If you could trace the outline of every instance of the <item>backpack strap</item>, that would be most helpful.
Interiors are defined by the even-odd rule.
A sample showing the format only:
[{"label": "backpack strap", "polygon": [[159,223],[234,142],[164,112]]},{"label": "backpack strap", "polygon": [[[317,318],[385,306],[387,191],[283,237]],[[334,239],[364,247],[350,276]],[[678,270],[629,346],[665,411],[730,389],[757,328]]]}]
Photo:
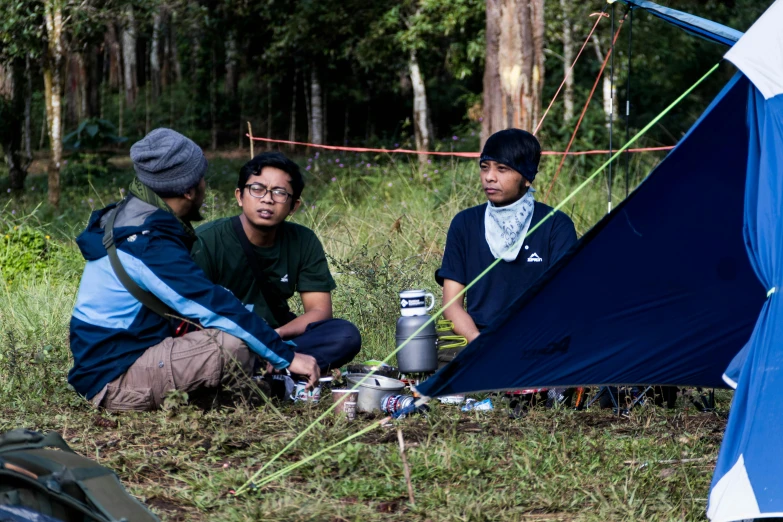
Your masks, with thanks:
[{"label": "backpack strap", "polygon": [[[127,492],[117,476],[112,473],[111,476],[101,475],[83,479],[77,481],[88,500],[98,511],[114,520],[124,520],[136,522],[160,522],[158,518],[154,515],[139,501]],[[74,476],[78,478],[82,470],[74,470]]]},{"label": "backpack strap", "polygon": [[130,294],[145,306],[165,319],[170,319],[174,315],[171,309],[156,296],[149,292],[144,290],[134,281],[130,277],[124,268],[117,253],[113,233],[114,223],[117,215],[127,202],[129,198],[126,198],[107,214],[108,218],[104,230],[103,243],[108,255],[112,269],[122,285]]},{"label": "backpack strap", "polygon": [[283,309],[272,305],[276,302],[287,302],[276,290],[273,285],[270,284],[269,279],[264,273],[258,262],[258,257],[253,248],[244,230],[239,216],[233,216],[231,220],[232,227],[242,247],[248,264],[258,285],[264,300],[268,308],[277,322],[279,326],[283,326],[292,320],[292,314],[287,306]]},{"label": "backpack strap", "polygon": [[29,430],[21,429],[16,429],[0,435],[0,454],[12,451],[31,449],[54,448],[70,453],[74,453],[59,433],[53,431],[45,434]]}]

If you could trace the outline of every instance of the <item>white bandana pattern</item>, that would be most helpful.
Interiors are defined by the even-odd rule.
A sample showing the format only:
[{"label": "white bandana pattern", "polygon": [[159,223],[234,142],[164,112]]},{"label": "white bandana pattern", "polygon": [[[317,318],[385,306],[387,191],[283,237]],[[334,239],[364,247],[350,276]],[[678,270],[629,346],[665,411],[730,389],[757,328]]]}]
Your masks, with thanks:
[{"label": "white bandana pattern", "polygon": [[517,258],[524,241],[519,240],[526,235],[531,223],[534,206],[534,190],[531,186],[525,195],[519,200],[509,205],[502,207],[497,207],[488,201],[485,213],[485,237],[491,252],[496,259],[501,257],[504,261],[511,262]]}]

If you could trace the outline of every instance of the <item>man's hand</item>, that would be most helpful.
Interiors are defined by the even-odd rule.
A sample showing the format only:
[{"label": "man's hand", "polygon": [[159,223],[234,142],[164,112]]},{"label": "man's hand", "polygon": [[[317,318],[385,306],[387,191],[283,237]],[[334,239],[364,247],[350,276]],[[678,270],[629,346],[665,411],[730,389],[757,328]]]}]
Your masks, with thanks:
[{"label": "man's hand", "polygon": [[288,369],[291,373],[308,377],[308,385],[309,389],[314,388],[317,384],[320,377],[320,370],[314,357],[299,353],[295,353],[295,356]]}]

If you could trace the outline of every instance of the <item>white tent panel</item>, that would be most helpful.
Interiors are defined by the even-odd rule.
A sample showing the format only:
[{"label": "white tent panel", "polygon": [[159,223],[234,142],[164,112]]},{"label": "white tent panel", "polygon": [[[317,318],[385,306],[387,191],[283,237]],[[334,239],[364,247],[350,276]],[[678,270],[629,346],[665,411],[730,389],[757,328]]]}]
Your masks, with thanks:
[{"label": "white tent panel", "polygon": [[783,0],[776,0],[733,47],[725,54],[725,58],[735,64],[753,83],[767,100],[783,93]]}]

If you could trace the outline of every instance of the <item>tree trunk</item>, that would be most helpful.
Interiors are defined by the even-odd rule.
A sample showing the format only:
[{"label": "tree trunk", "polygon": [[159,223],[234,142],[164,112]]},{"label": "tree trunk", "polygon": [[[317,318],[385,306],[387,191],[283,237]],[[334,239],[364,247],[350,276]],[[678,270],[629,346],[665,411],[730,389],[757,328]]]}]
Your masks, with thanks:
[{"label": "tree trunk", "polygon": [[101,112],[101,102],[102,74],[101,53],[99,47],[94,44],[88,47],[84,57],[86,61],[85,89],[86,91],[86,109],[85,113],[86,117],[98,117]]},{"label": "tree trunk", "polygon": [[28,168],[32,161],[32,113],[31,115],[33,92],[33,86],[32,71],[30,55],[28,54],[25,59],[25,73],[24,128],[23,126],[25,156]]},{"label": "tree trunk", "polygon": [[182,71],[182,67],[178,52],[177,40],[176,13],[172,11],[170,18],[169,44],[170,48],[170,54],[171,68],[173,75],[172,83],[181,83],[183,76]]},{"label": "tree trunk", "polygon": [[151,131],[151,92],[152,88],[150,76],[150,69],[149,60],[145,58],[145,87],[144,91],[145,105],[145,135]]},{"label": "tree trunk", "polygon": [[0,119],[3,123],[0,129],[0,145],[3,149],[9,173],[10,189],[17,192],[23,189],[29,163],[22,150],[25,98],[25,88],[24,68],[21,60],[14,60],[5,66],[0,63]]},{"label": "tree trunk", "polygon": [[122,75],[120,78],[120,83],[118,99],[118,135],[121,136],[123,135],[124,125],[124,106],[123,99],[124,101],[123,88],[124,84]]},{"label": "tree trunk", "polygon": [[569,74],[569,70],[574,59],[574,55],[571,16],[567,0],[560,0],[560,5],[563,17],[563,31],[562,38],[564,63],[563,68],[565,80],[564,86],[563,97],[564,113],[563,117],[564,123],[568,124],[574,115],[574,74]]},{"label": "tree trunk", "polygon": [[106,96],[106,92],[111,82],[111,77],[112,55],[110,46],[107,42],[107,38],[105,35],[103,49],[102,80],[100,88],[100,102],[99,106],[100,110],[100,118],[105,119]]},{"label": "tree trunk", "polygon": [[[201,27],[199,21],[199,17],[195,16],[191,19],[190,37],[191,47],[190,51],[191,71],[191,92],[196,93],[199,86],[199,76],[198,72],[201,50]],[[197,13],[199,9],[198,3],[191,0],[194,9]]]},{"label": "tree trunk", "polygon": [[[602,103],[605,119],[605,124],[608,130],[613,117],[613,104],[616,93],[612,84],[611,71],[607,68],[602,77]],[[592,40],[595,51],[599,62],[603,63],[605,56],[601,47],[600,41],[596,35],[593,35]]]},{"label": "tree trunk", "polygon": [[60,173],[62,158],[62,99],[65,56],[63,32],[64,21],[61,2],[54,0],[46,0],[44,4],[45,23],[47,38],[47,47],[44,53],[44,72],[45,95],[50,153],[48,168],[48,201],[55,208],[59,206],[60,196]]},{"label": "tree trunk", "polygon": [[[271,138],[272,136],[272,85],[271,80],[267,80],[267,119],[266,123],[267,131],[267,137]],[[271,142],[266,142],[266,149],[267,151],[271,150],[272,146]]]},{"label": "tree trunk", "polygon": [[322,99],[321,86],[315,66],[311,68],[311,77],[310,94],[311,104],[311,128],[312,130],[311,143],[320,145],[324,143],[323,132],[324,125],[323,116],[323,104]]},{"label": "tree trunk", "polygon": [[[289,132],[289,141],[296,141],[296,104],[297,92],[298,74],[298,70],[296,70],[294,76],[292,97],[290,117]],[[294,145],[290,145],[289,148],[290,150],[294,150]]]},{"label": "tree trunk", "polygon": [[128,107],[132,107],[135,103],[138,89],[137,84],[136,36],[135,21],[132,7],[128,6],[125,13],[125,18],[122,31],[123,72],[126,103]]},{"label": "tree trunk", "polygon": [[209,88],[210,106],[211,134],[211,150],[214,151],[217,149],[218,135],[217,108],[217,65],[215,45],[213,42],[211,57],[211,71]]},{"label": "tree trunk", "polygon": [[78,53],[74,55],[76,59],[76,65],[78,96],[78,104],[79,102],[77,113],[79,122],[88,116],[88,85],[89,81],[88,76],[88,71],[84,53]]},{"label": "tree trunk", "polygon": [[121,47],[115,24],[108,24],[105,36],[105,45],[107,50],[108,62],[107,66],[109,79],[108,80],[109,86],[114,89],[119,89],[122,83],[122,70]]},{"label": "tree trunk", "polygon": [[328,143],[328,105],[327,101],[328,97],[324,86],[319,84],[321,87],[321,96],[322,118],[322,122],[321,126],[322,132],[322,143]]},{"label": "tree trunk", "polygon": [[344,124],[343,141],[343,145],[347,145],[349,137],[349,110],[347,102],[345,106],[344,117]]},{"label": "tree trunk", "polygon": [[312,138],[313,132],[311,114],[311,91],[306,74],[303,79],[303,91],[306,113],[307,128],[308,128],[307,142],[310,143],[312,142]]},{"label": "tree trunk", "polygon": [[224,89],[225,94],[229,100],[233,99],[237,94],[238,80],[238,55],[236,33],[232,30],[228,35],[225,42],[225,72],[226,70]]},{"label": "tree trunk", "polygon": [[81,69],[79,57],[79,53],[73,53],[65,56],[66,65],[64,99],[64,125],[69,128],[77,126],[80,119],[80,113],[81,105],[80,101],[81,83],[81,79],[80,75]]},{"label": "tree trunk", "polygon": [[160,96],[161,88],[161,53],[162,23],[163,15],[161,10],[156,10],[153,16],[153,30],[150,45],[149,70],[149,84],[151,88],[151,99],[155,100]]},{"label": "tree trunk", "polygon": [[[415,52],[411,50],[409,61],[409,70],[414,97],[413,112],[414,132],[417,152],[428,151],[430,146],[430,134],[428,109],[426,91],[426,87],[420,69]],[[427,161],[426,155],[420,154],[418,156],[420,165],[426,165]]]},{"label": "tree trunk", "polygon": [[486,52],[484,82],[484,98],[482,130],[482,143],[493,133],[506,128],[513,127],[532,130],[539,117],[541,109],[541,92],[543,87],[544,69],[543,43],[544,39],[544,0],[486,0]]}]

